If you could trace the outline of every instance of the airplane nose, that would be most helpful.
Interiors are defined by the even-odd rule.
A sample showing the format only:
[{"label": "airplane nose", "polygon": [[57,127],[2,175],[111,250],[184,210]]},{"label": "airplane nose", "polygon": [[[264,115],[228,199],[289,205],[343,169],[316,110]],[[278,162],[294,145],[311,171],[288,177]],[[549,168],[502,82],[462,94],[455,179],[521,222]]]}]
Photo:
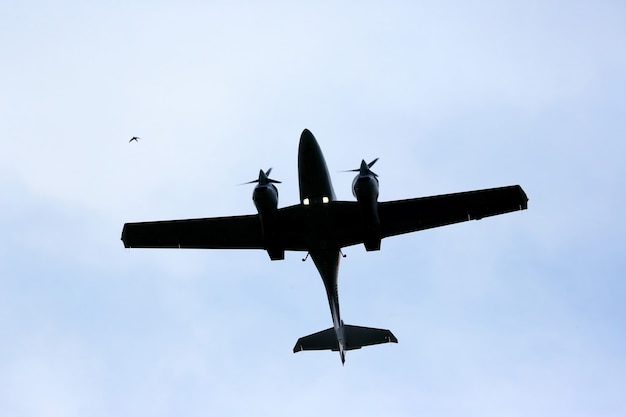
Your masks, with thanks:
[{"label": "airplane nose", "polygon": [[300,143],[298,146],[298,158],[300,162],[305,164],[313,160],[318,160],[322,152],[320,146],[315,138],[309,129],[304,129],[300,137]]},{"label": "airplane nose", "polygon": [[308,143],[316,141],[314,136],[313,135],[308,129],[304,129],[301,135],[300,142],[301,144],[306,143]]},{"label": "airplane nose", "polygon": [[[301,135],[299,145],[299,153],[301,162],[312,159],[318,159],[318,155],[322,153],[319,146],[314,136],[308,129],[304,129]],[[311,158],[312,154],[315,157]]]},{"label": "airplane nose", "polygon": [[329,176],[328,169],[318,142],[313,135],[308,129],[304,129],[300,138],[298,154],[298,166],[300,193],[300,201],[311,198],[319,199],[321,202],[325,196],[330,200],[334,200],[335,196]]}]

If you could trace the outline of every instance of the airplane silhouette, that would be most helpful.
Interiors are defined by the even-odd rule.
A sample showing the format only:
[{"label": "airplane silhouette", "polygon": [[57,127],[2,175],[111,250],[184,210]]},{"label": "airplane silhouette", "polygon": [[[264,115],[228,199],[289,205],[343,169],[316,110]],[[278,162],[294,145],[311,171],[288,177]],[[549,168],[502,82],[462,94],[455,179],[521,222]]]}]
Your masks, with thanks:
[{"label": "airplane silhouette", "polygon": [[310,255],[324,283],[334,327],[298,339],[292,351],[313,350],[327,350],[338,351],[343,365],[346,351],[387,342],[398,342],[390,330],[348,325],[341,320],[338,296],[338,271],[342,248],[363,243],[367,251],[379,250],[382,238],[520,210],[527,209],[527,197],[520,185],[378,203],[379,187],[378,176],[370,169],[377,160],[367,163],[363,160],[351,187],[357,201],[337,201],[323,154],[313,134],[306,128],[301,134],[298,153],[299,204],[278,209],[278,190],[274,184],[280,182],[269,178],[270,170],[260,172],[252,195],[258,214],[239,216],[131,223],[125,224],[121,235],[125,248],[259,249],[266,250],[271,260],[283,260],[285,251],[303,251]]}]

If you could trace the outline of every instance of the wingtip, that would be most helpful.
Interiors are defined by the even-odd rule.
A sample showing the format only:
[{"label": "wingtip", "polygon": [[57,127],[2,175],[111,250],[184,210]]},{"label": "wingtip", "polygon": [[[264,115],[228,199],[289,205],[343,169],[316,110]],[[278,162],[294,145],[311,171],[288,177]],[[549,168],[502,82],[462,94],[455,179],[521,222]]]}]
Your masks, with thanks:
[{"label": "wingtip", "polygon": [[301,338],[299,338],[296,343],[293,349],[293,353],[296,353],[302,351],[303,349],[301,341]]},{"label": "wingtip", "polygon": [[529,199],[526,193],[523,188],[519,185],[517,185],[519,193],[520,193],[520,203],[521,201],[520,208],[522,210],[526,210],[528,207],[528,203]]}]

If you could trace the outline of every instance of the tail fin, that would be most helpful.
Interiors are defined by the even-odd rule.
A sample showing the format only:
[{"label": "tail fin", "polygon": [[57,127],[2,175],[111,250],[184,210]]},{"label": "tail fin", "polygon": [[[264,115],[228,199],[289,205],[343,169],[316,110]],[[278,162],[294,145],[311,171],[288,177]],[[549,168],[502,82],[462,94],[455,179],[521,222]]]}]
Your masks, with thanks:
[{"label": "tail fin", "polygon": [[[390,330],[348,325],[344,325],[343,328],[345,340],[344,350],[360,349],[361,347],[389,342],[398,343],[397,339]],[[297,342],[293,349],[294,353],[305,350],[326,350],[339,351],[339,345],[334,327],[325,330],[300,338]]]}]

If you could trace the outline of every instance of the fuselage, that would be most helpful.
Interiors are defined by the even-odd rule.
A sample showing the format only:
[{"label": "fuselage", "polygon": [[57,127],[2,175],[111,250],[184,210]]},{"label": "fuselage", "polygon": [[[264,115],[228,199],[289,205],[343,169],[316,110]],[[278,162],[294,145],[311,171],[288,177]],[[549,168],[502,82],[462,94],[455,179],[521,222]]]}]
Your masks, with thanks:
[{"label": "fuselage", "polygon": [[300,193],[300,203],[307,207],[308,213],[307,220],[310,254],[323,280],[326,291],[334,327],[338,342],[341,361],[345,362],[343,324],[340,313],[338,294],[338,272],[341,255],[340,249],[327,240],[323,233],[324,228],[319,226],[325,223],[325,219],[329,214],[326,208],[328,204],[336,199],[329,173],[323,154],[314,136],[306,128],[301,135],[298,154],[298,169]]}]

